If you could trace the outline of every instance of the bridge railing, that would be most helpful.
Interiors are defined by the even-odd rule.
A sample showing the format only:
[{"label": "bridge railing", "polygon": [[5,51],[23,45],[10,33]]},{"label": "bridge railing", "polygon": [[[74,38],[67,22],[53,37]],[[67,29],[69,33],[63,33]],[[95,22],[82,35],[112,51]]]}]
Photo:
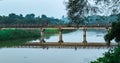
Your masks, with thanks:
[{"label": "bridge railing", "polygon": [[43,27],[41,28],[46,27],[111,27],[111,25],[110,24],[106,24],[98,25],[100,24],[92,25],[52,25],[46,24],[48,25],[40,24],[0,24],[0,28],[38,28]]}]

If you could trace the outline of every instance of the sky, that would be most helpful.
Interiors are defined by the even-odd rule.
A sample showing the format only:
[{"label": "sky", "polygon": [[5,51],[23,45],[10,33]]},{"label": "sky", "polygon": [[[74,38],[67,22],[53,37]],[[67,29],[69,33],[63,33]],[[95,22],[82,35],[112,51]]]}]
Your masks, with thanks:
[{"label": "sky", "polygon": [[23,14],[25,16],[27,14],[33,13],[37,16],[41,16],[43,14],[47,15],[49,17],[61,18],[64,14],[66,17],[66,13],[67,13],[65,9],[66,9],[65,6],[64,1],[68,1],[66,0],[0,0],[0,15],[6,15],[6,16],[11,13],[14,13],[20,15],[18,14]]}]

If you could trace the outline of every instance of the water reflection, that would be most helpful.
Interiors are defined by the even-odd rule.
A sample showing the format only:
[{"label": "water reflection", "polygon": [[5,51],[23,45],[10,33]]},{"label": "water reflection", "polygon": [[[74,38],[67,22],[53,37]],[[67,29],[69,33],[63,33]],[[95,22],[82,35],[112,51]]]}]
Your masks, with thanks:
[{"label": "water reflection", "polygon": [[37,38],[29,38],[25,39],[19,39],[15,40],[3,41],[0,42],[0,48],[6,47],[19,46],[24,44],[32,40],[35,40]]}]

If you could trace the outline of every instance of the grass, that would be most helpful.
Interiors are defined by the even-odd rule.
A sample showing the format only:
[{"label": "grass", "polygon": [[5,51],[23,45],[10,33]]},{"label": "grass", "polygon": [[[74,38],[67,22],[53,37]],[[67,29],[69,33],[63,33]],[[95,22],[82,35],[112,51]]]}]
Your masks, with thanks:
[{"label": "grass", "polygon": [[[0,30],[0,41],[12,40],[19,39],[32,38],[39,38],[40,36],[40,30],[38,29],[33,29],[35,30],[29,29],[25,30],[19,29],[3,29],[5,30]],[[46,29],[45,32],[45,36],[50,36],[55,34],[59,34],[59,30],[57,29]],[[68,33],[73,31],[75,30],[63,30],[63,33]]]},{"label": "grass", "polygon": [[[14,40],[19,39],[32,38],[38,38],[42,35],[40,35],[40,30],[38,29],[33,29],[35,30],[29,29],[25,30],[19,29],[3,29],[5,30],[0,30],[0,41]],[[46,29],[45,32],[45,36],[50,36],[55,34],[59,34],[59,30],[57,29]],[[68,33],[73,31],[75,30],[63,30],[63,33]]]},{"label": "grass", "polygon": [[19,39],[31,38],[35,38],[40,37],[40,31],[38,30],[26,30],[12,29],[7,29],[3,30],[0,30],[0,41],[14,40]]}]

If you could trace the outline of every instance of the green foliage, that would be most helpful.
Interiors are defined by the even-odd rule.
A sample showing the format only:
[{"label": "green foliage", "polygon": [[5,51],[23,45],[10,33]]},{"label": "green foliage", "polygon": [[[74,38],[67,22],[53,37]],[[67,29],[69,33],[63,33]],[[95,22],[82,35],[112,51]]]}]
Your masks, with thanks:
[{"label": "green foliage", "polygon": [[[104,56],[99,58],[95,61],[91,61],[91,63],[120,63],[120,46],[118,46],[118,47],[114,49],[110,49],[109,51],[104,54]],[[111,40],[115,39],[116,42],[120,43],[120,16],[117,17],[119,17],[118,22],[113,22],[112,24],[112,28],[109,32],[109,33],[104,36],[106,37],[104,37],[106,41],[110,42]],[[119,13],[119,15],[120,15],[120,14]]]},{"label": "green foliage", "polygon": [[104,41],[109,41],[109,42],[114,39],[115,39],[115,40],[119,45],[120,41],[120,14],[118,14],[118,21],[117,22],[113,22],[112,25],[112,27],[108,34],[106,34],[104,38],[106,40]]},{"label": "green foliage", "polygon": [[84,0],[69,0],[68,4],[67,2],[67,7],[68,13],[67,13],[69,18],[70,18],[71,21],[77,23],[77,24],[84,23],[82,17],[81,18],[82,14],[83,16],[82,11],[85,6],[84,5],[88,2],[85,1],[84,3]]},{"label": "green foliage", "polygon": [[108,16],[103,16],[95,15],[86,17],[86,20],[88,24],[96,24],[94,25],[98,24],[102,24],[100,25],[106,24],[110,24],[110,23],[118,21],[118,16],[120,13],[118,14],[116,14]]},{"label": "green foliage", "polygon": [[[36,38],[40,37],[40,30],[36,29],[32,30],[28,29],[29,30],[24,30],[20,29],[22,30],[18,29],[3,29],[5,30],[0,30],[0,41],[14,40],[19,39],[32,38]],[[45,33],[45,37],[48,37],[55,34],[59,34],[59,30],[57,29],[47,29],[43,32]],[[75,30],[63,30],[63,33],[66,33],[74,31]]]},{"label": "green foliage", "polygon": [[[45,29],[44,33],[45,31],[45,37],[48,37],[55,34],[59,34],[59,30],[57,29]],[[75,31],[76,30],[62,30],[62,33],[67,33]]]},{"label": "green foliage", "polygon": [[119,21],[117,22],[113,22],[112,24],[112,28],[109,32],[109,33],[105,35],[104,39],[107,41],[111,41],[111,40],[115,39],[115,40],[118,44],[120,41],[120,22]]},{"label": "green foliage", "polygon": [[45,15],[40,16],[42,17],[37,16],[39,17],[35,17],[35,14],[28,14],[24,17],[22,14],[18,15],[14,14],[16,13],[12,13],[7,16],[0,16],[0,24],[47,24],[45,23],[49,24],[53,24],[51,25],[56,24],[54,25],[61,23],[59,22],[63,22],[61,20],[53,18],[48,17]]},{"label": "green foliage", "polygon": [[107,52],[103,55],[105,56],[99,58],[95,61],[91,61],[91,63],[120,63],[120,47],[118,47],[114,49],[111,49]]},{"label": "green foliage", "polygon": [[38,30],[26,30],[12,29],[7,29],[3,30],[0,30],[0,41],[13,40],[18,39],[31,38],[35,38],[40,37],[40,31]]},{"label": "green foliage", "polygon": [[[106,16],[106,11],[111,13],[110,14],[110,15],[114,14],[118,14],[119,12],[118,13],[119,9],[119,6],[120,8],[119,3],[120,0],[95,0],[93,1],[89,0],[91,1],[87,0],[68,0],[67,4],[66,2],[66,6],[68,13],[67,12],[68,16],[72,22],[76,23],[80,24],[78,23],[82,24],[86,23],[85,17],[89,16],[98,15],[105,14]],[[104,10],[105,8],[108,9],[109,7],[109,10]],[[116,8],[113,7],[116,6]]]},{"label": "green foliage", "polygon": [[58,32],[59,34],[58,29],[45,29],[45,33],[49,33],[58,34]]},{"label": "green foliage", "polygon": [[[104,56],[100,58],[97,59],[96,61],[91,61],[91,63],[120,63],[120,46],[118,46],[117,48],[114,49],[110,49],[109,51],[104,54]],[[118,42],[118,44],[120,43],[120,16],[119,16],[118,22],[114,22],[112,23],[112,29],[109,31],[109,33],[105,35],[105,37],[104,37],[106,41],[110,42],[111,40],[115,39],[116,42]],[[120,14],[119,14],[120,15]]]}]

